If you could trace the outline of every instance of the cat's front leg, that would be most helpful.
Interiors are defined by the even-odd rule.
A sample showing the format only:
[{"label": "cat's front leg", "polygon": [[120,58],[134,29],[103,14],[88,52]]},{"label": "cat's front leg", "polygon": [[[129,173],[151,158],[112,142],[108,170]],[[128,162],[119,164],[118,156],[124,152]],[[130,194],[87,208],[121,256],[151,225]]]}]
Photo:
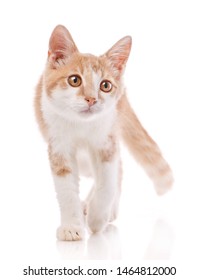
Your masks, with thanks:
[{"label": "cat's front leg", "polygon": [[84,224],[83,213],[81,203],[79,197],[78,177],[77,166],[74,157],[67,156],[60,153],[54,151],[52,147],[49,147],[49,158],[57,195],[58,202],[59,202],[61,217],[61,224],[57,231],[57,238],[62,241],[81,240],[84,235]]},{"label": "cat's front leg", "polygon": [[116,201],[115,199],[119,191],[120,179],[120,158],[117,145],[114,138],[112,136],[108,138],[107,142],[103,148],[95,152],[92,158],[93,163],[95,172],[95,184],[94,189],[89,200],[87,210],[87,220],[89,228],[93,232],[97,232],[103,230],[112,218],[112,211],[115,211],[115,207],[119,205],[115,205]]}]

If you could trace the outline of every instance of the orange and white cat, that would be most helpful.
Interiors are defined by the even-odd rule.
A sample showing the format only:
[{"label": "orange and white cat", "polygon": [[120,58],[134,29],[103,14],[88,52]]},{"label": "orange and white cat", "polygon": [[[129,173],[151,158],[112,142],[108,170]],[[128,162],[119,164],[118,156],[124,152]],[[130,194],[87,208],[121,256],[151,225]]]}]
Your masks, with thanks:
[{"label": "orange and white cat", "polygon": [[[52,33],[49,43],[48,57],[45,69],[37,87],[35,99],[35,108],[37,120],[43,135],[48,144],[49,159],[61,214],[61,224],[57,231],[57,239],[62,240],[79,240],[83,238],[85,218],[89,228],[93,233],[103,230],[108,223],[117,217],[121,186],[121,167],[119,143],[121,136],[129,149],[136,159],[143,167],[154,183],[155,188],[158,194],[163,194],[171,187],[173,179],[169,165],[163,158],[159,148],[143,128],[129,104],[122,80],[123,73],[131,48],[131,37],[127,36],[118,41],[113,47],[104,54],[98,57],[90,54],[83,54],[79,52],[69,32],[64,26],[58,25]],[[84,209],[79,198],[79,174],[81,169],[92,175],[94,179],[94,186],[86,201]]]}]

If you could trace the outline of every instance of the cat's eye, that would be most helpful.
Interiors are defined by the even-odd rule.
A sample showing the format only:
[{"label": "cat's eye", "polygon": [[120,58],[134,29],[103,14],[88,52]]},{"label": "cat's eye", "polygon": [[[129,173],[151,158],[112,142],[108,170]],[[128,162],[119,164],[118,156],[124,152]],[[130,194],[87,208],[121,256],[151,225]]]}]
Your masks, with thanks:
[{"label": "cat's eye", "polygon": [[111,91],[113,86],[112,87],[112,83],[111,82],[107,80],[103,80],[100,84],[100,88],[102,91],[107,93]]},{"label": "cat's eye", "polygon": [[72,87],[79,87],[81,85],[82,81],[81,77],[78,75],[71,75],[70,77],[69,75],[68,82]]}]

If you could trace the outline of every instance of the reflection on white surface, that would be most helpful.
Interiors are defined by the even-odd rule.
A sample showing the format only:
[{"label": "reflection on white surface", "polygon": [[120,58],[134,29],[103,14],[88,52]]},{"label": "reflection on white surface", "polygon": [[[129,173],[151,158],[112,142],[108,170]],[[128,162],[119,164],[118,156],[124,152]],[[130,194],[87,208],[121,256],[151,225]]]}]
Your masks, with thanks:
[{"label": "reflection on white surface", "polygon": [[87,244],[87,258],[90,259],[107,259],[116,260],[121,259],[121,244],[119,234],[119,232],[116,226],[112,224],[109,224],[103,233],[94,234],[89,237]]},{"label": "reflection on white surface", "polygon": [[85,259],[89,260],[90,259],[94,260],[117,259],[121,259],[121,247],[118,229],[115,225],[110,224],[103,232],[95,234],[90,235],[85,241],[69,242],[63,242],[57,241],[57,249],[62,259]]},{"label": "reflection on white surface", "polygon": [[[104,232],[99,233],[88,236],[86,240],[82,241],[74,242],[63,242],[57,241],[57,249],[61,258],[71,260],[75,259],[94,260],[117,260],[122,259],[122,252],[120,236],[118,228],[115,225],[111,224],[107,226]],[[159,218],[154,224],[152,231],[151,237],[148,243],[145,247],[142,258],[149,260],[168,260],[170,257],[172,252],[174,241],[174,235],[173,230],[169,223],[165,219]],[[135,247],[128,244],[128,254],[135,257]]]},{"label": "reflection on white surface", "polygon": [[172,251],[174,243],[174,233],[172,228],[168,223],[168,222],[162,219],[158,219],[154,225],[153,230],[152,236],[145,253],[144,259],[157,260],[166,260],[170,258]]},{"label": "reflection on white surface", "polygon": [[57,241],[56,244],[57,249],[62,259],[75,259],[73,260],[80,259],[84,259],[85,255],[86,243],[83,239],[83,241],[69,242],[61,241]]}]

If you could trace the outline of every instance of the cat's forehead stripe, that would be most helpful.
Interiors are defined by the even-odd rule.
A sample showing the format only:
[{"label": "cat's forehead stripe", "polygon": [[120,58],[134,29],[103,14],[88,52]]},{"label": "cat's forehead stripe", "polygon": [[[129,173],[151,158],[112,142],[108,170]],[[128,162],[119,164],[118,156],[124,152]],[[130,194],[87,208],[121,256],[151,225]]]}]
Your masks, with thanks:
[{"label": "cat's forehead stripe", "polygon": [[95,72],[91,67],[84,69],[82,76],[83,84],[82,82],[82,87],[79,88],[77,96],[89,96],[96,97],[97,99],[98,95],[99,87],[101,79],[101,75],[100,74]]},{"label": "cat's forehead stripe", "polygon": [[101,79],[101,75],[98,73],[94,71],[92,71],[93,86],[93,90],[94,92],[98,92]]}]

